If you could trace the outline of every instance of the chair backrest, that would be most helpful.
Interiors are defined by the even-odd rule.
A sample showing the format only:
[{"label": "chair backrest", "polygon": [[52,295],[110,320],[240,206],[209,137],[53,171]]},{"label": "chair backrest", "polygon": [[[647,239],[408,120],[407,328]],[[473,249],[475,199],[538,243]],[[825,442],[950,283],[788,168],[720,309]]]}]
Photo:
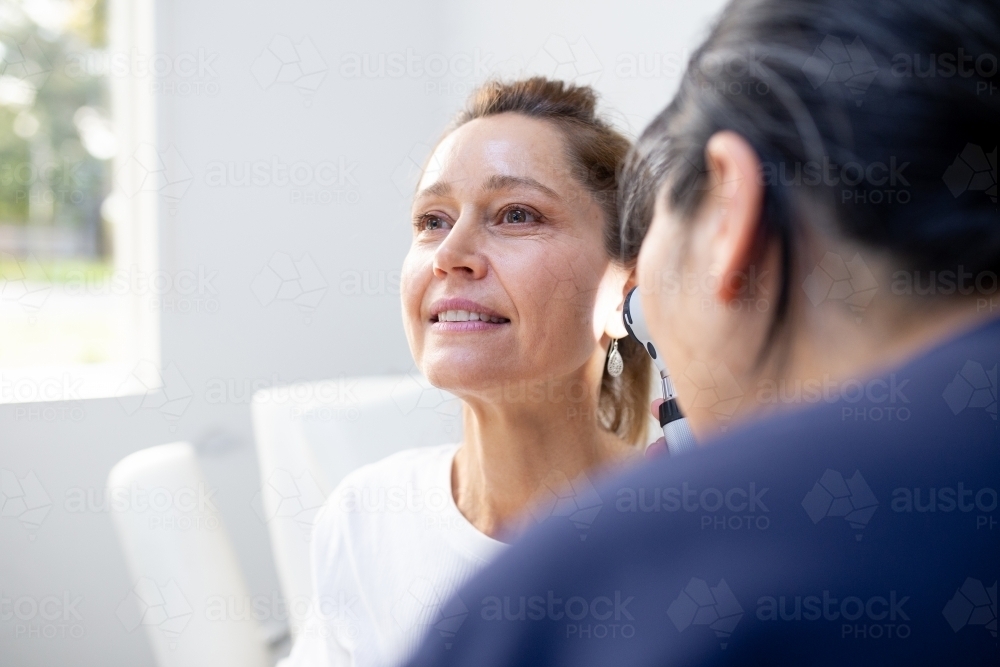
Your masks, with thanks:
[{"label": "chair backrest", "polygon": [[[311,594],[309,538],[316,515],[329,493],[352,470],[406,448],[456,442],[461,438],[461,403],[453,396],[430,385],[421,375],[353,377],[269,388],[253,394],[252,417],[263,488],[254,500],[254,509],[267,525],[279,580],[289,609],[304,608]],[[300,629],[299,618],[291,622],[293,637]]]},{"label": "chair backrest", "polygon": [[131,588],[124,593],[115,613],[129,633],[144,625],[159,667],[267,667],[272,663],[258,623],[250,616],[250,594],[236,556],[191,445],[182,441],[141,450],[124,458],[111,469],[107,483],[108,501],[130,573]]}]

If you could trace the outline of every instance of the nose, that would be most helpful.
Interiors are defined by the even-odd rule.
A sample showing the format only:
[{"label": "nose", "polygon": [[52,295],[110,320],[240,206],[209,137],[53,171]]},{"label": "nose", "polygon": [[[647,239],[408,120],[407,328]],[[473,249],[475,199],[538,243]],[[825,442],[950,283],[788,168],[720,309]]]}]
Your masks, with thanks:
[{"label": "nose", "polygon": [[442,279],[450,276],[459,276],[474,279],[480,279],[486,276],[487,268],[487,262],[482,254],[481,242],[475,226],[471,221],[459,219],[455,224],[438,247],[434,254],[433,265],[434,277]]}]

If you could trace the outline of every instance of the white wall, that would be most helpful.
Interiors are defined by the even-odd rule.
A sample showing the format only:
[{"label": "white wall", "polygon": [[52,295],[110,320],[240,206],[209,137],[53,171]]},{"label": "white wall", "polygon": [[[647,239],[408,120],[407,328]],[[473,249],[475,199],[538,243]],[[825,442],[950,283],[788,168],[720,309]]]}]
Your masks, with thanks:
[{"label": "white wall", "polygon": [[[114,612],[131,586],[109,516],[101,512],[71,512],[65,503],[75,489],[102,491],[109,468],[123,456],[145,447],[186,438],[196,444],[254,594],[270,595],[278,590],[264,525],[250,507],[259,484],[253,449],[246,384],[408,371],[411,361],[402,330],[393,278],[408,247],[407,195],[414,159],[419,159],[478,79],[476,57],[485,69],[509,74],[525,69],[593,82],[621,123],[636,133],[669,99],[685,56],[703,35],[722,0],[606,3],[595,1],[476,3],[460,0],[430,2],[322,0],[251,3],[174,0],[157,6],[157,53],[211,58],[204,72],[157,79],[159,148],[174,145],[193,178],[180,200],[162,203],[160,268],[172,273],[191,269],[213,277],[204,292],[170,296],[175,306],[161,313],[163,365],[174,364],[194,397],[176,422],[150,407],[128,415],[116,399],[76,402],[50,420],[31,419],[17,406],[0,406],[0,466],[22,477],[33,470],[53,504],[38,530],[27,530],[16,518],[0,517],[0,598],[68,596],[80,617],[54,620],[7,618],[11,603],[0,610],[0,661],[5,665],[148,665],[153,661],[142,629],[128,633]],[[343,164],[350,173],[333,185],[241,187],[211,183],[219,164],[269,161]],[[253,281],[277,252],[313,260],[327,290],[309,313],[272,296]],[[261,54],[276,36],[312,40],[326,68],[325,78],[311,94],[269,79]],[[439,66],[434,53],[453,60],[445,76],[347,77],[341,69],[356,54],[407,54],[408,49],[421,65]],[[367,274],[370,294],[350,293],[354,280]],[[631,75],[627,64],[642,54],[646,70]],[[569,59],[557,70],[560,50],[569,46]],[[341,200],[307,204],[307,197]],[[217,390],[232,383],[238,393]]]}]

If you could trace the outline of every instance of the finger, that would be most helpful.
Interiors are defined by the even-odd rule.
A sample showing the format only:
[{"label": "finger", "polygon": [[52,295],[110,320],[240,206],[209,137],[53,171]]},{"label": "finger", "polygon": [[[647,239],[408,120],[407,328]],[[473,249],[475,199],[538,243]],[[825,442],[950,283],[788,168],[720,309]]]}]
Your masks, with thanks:
[{"label": "finger", "polygon": [[648,446],[645,451],[645,458],[648,460],[654,460],[662,457],[668,455],[668,450],[665,438],[661,437]]},{"label": "finger", "polygon": [[664,401],[661,397],[652,401],[651,406],[651,414],[655,419],[659,419],[659,407]]}]

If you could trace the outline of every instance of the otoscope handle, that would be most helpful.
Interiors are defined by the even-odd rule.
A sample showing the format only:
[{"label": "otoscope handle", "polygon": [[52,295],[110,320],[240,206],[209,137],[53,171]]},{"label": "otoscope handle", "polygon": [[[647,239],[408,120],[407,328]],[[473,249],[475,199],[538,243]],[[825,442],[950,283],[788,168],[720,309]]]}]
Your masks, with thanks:
[{"label": "otoscope handle", "polygon": [[664,427],[671,422],[684,417],[677,402],[676,398],[670,398],[659,404],[659,413],[658,417],[660,426]]},{"label": "otoscope handle", "polygon": [[675,398],[664,400],[659,407],[659,420],[670,455],[674,456],[689,449],[693,449],[696,445],[693,434],[688,425],[687,420],[682,414]]}]

